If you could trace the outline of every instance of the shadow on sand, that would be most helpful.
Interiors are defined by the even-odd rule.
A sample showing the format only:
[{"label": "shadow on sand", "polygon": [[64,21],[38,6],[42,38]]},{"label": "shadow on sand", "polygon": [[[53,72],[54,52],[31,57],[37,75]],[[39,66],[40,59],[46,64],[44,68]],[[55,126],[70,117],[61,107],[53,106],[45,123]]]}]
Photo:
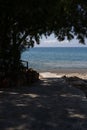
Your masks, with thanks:
[{"label": "shadow on sand", "polygon": [[87,130],[87,101],[84,95],[84,93],[79,90],[75,88],[73,88],[67,85],[62,78],[50,78],[46,79],[44,78],[37,83],[32,85],[31,87],[11,88],[0,89],[0,129],[3,130]]}]

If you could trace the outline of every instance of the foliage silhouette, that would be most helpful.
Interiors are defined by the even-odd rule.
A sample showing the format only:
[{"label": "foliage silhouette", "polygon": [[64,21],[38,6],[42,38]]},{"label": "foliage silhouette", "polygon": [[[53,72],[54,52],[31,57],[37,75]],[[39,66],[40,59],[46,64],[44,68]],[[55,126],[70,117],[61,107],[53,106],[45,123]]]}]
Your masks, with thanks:
[{"label": "foliage silhouette", "polygon": [[55,37],[60,41],[64,40],[66,38],[69,40],[73,39],[76,35],[76,37],[81,43],[85,43],[85,40],[84,40],[87,36],[87,1],[79,0],[70,0],[72,1],[66,0],[39,0],[29,0],[31,1],[25,0],[14,0],[16,1],[9,0],[5,0],[7,1],[0,0],[0,71],[14,70],[18,71],[20,70],[22,65],[20,61],[20,56],[22,51],[27,47],[33,47],[35,42],[38,44],[40,43],[40,39],[43,35],[48,36],[53,33],[54,33]]}]

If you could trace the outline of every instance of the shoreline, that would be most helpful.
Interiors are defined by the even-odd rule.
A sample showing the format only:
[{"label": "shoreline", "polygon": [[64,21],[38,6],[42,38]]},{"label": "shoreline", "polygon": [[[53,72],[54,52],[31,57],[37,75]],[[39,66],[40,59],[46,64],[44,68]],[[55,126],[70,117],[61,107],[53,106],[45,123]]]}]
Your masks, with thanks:
[{"label": "shoreline", "polygon": [[41,70],[43,71],[39,70],[39,73],[47,72],[56,73],[67,73],[65,74],[74,73],[81,73],[82,74],[87,73],[87,68],[61,68],[63,69],[59,68],[61,69],[51,70]]},{"label": "shoreline", "polygon": [[40,78],[60,78],[64,76],[69,77],[75,77],[75,76],[83,79],[87,79],[87,73],[84,69],[84,71],[81,70],[77,71],[70,70],[70,71],[63,70],[61,71],[62,70],[58,71],[54,72],[56,71],[49,71],[45,72],[47,71],[39,72],[40,76]]}]

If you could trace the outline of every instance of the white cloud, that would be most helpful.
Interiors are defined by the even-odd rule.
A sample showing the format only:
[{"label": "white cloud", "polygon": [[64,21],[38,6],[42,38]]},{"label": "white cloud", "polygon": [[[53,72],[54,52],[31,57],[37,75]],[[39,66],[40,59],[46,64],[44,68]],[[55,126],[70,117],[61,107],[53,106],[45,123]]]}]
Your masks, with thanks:
[{"label": "white cloud", "polygon": [[67,40],[63,40],[65,41],[61,41],[60,44],[62,43],[66,44],[64,43],[69,43],[69,41]]},{"label": "white cloud", "polygon": [[55,39],[50,39],[52,40],[44,40],[43,43],[49,43],[47,44],[51,43],[54,43],[59,42]]},{"label": "white cloud", "polygon": [[[66,38],[65,40],[60,42],[55,38],[54,37],[52,34],[51,36],[46,39],[44,36],[41,40],[40,45],[35,44],[35,47],[87,47],[87,44],[85,46],[81,44],[78,43],[78,40],[74,39],[70,41],[69,42]],[[87,42],[87,40],[85,41]]]},{"label": "white cloud", "polygon": [[66,40],[60,42],[56,39],[47,39],[49,40],[44,40],[43,43],[49,43],[47,44],[51,43],[64,44],[70,43],[68,42],[70,41]]}]

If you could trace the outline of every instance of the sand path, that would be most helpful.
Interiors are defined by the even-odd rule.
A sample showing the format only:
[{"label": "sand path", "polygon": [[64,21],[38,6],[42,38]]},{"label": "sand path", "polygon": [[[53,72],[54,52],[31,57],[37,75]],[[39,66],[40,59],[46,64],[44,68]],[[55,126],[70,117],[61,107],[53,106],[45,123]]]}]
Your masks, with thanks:
[{"label": "sand path", "polygon": [[87,130],[87,100],[83,92],[82,91],[75,88],[73,88],[67,85],[62,78],[53,78],[51,77],[45,78],[46,77],[42,78],[41,79],[38,83],[34,84],[30,87],[22,87],[20,90],[19,88],[15,89],[9,88],[11,89],[0,89],[0,130]]}]

